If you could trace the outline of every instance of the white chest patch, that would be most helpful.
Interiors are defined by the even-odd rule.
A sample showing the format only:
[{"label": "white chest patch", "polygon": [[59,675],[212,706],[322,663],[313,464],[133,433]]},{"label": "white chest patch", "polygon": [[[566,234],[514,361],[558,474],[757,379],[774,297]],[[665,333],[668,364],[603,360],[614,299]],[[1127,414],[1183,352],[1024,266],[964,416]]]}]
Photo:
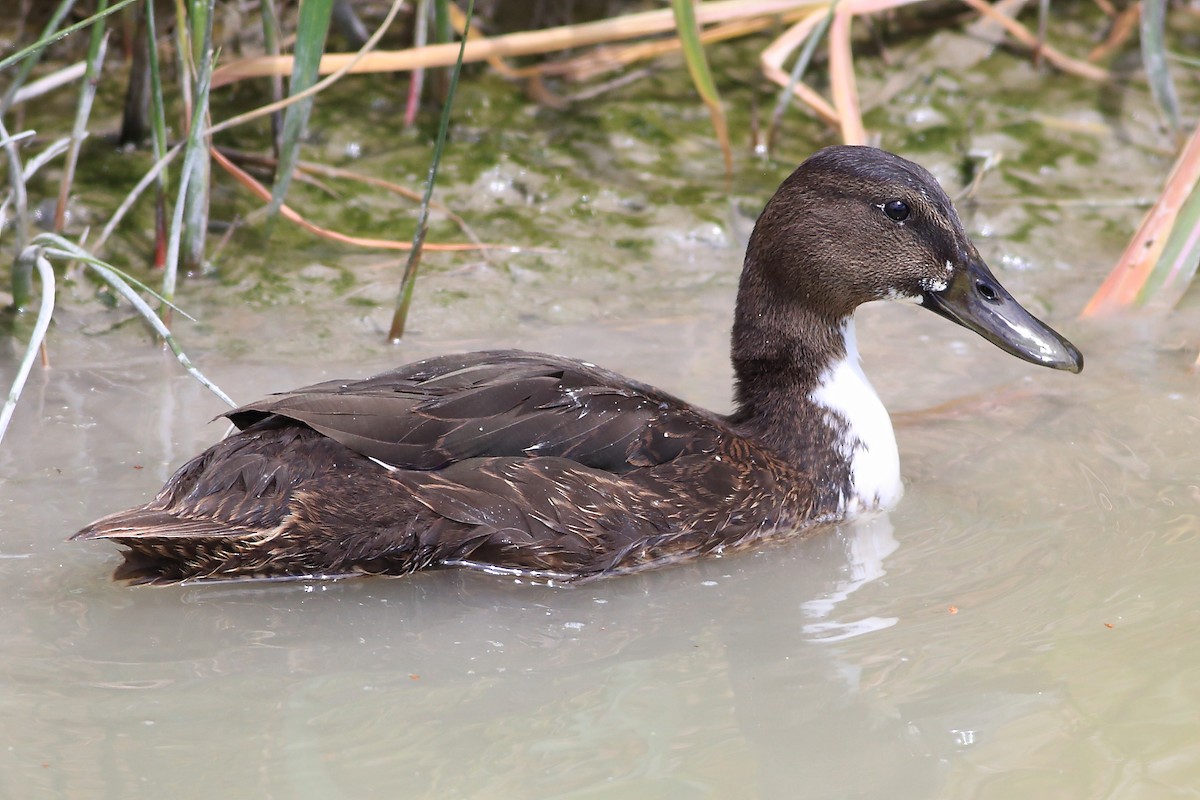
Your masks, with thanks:
[{"label": "white chest patch", "polygon": [[846,356],[823,373],[817,387],[810,395],[812,400],[847,425],[839,446],[840,454],[850,462],[852,483],[850,496],[841,498],[841,511],[847,515],[893,507],[904,493],[900,477],[898,451],[889,415],[861,368],[853,318],[849,318],[842,327]]}]

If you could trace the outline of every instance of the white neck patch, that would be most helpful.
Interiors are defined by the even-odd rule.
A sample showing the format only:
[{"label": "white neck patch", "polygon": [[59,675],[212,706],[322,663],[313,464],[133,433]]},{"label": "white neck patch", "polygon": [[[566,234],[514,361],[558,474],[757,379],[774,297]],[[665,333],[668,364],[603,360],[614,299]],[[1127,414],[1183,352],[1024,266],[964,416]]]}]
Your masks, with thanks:
[{"label": "white neck patch", "polygon": [[831,366],[820,376],[818,385],[810,395],[810,399],[828,411],[830,417],[838,418],[834,423],[845,421],[846,430],[838,446],[840,454],[850,463],[852,484],[850,496],[841,498],[840,510],[847,515],[893,507],[904,493],[900,477],[898,451],[889,415],[861,368],[853,317],[849,317],[841,324],[846,356]]}]

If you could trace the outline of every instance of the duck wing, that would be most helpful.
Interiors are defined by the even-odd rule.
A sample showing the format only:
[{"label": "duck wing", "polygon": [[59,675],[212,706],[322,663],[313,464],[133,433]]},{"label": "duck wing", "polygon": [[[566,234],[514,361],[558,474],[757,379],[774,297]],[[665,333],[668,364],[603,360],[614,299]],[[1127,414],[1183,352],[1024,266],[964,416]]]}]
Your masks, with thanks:
[{"label": "duck wing", "polygon": [[711,452],[719,444],[721,420],[653,388],[583,362],[555,356],[517,351],[487,351],[428,359],[360,381],[330,381],[275,395],[225,414],[242,430],[282,417],[299,421],[354,451],[399,469],[438,470],[465,460],[483,457],[557,457],[616,474],[669,461],[683,452]]}]

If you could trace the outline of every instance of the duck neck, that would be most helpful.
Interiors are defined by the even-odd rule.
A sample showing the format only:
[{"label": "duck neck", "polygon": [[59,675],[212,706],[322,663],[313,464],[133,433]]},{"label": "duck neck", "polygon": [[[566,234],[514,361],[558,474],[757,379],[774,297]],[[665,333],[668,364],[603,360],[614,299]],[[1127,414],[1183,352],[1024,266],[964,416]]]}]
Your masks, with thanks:
[{"label": "duck neck", "polygon": [[786,315],[763,313],[741,297],[734,327],[732,356],[735,373],[737,410],[731,419],[748,435],[759,440],[804,474],[814,478],[823,512],[841,515],[893,506],[902,493],[896,443],[888,413],[861,369],[852,314],[833,320],[806,309],[788,308]]}]

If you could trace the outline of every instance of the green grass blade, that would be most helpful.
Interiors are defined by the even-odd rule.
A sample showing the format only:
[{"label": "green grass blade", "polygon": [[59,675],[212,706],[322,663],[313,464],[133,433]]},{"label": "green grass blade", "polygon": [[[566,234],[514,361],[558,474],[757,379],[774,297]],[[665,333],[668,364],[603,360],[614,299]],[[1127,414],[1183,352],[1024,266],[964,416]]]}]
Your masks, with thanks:
[{"label": "green grass blade", "polygon": [[174,310],[190,321],[196,322],[195,318],[173,304],[152,288],[120,269],[98,258],[81,246],[57,234],[51,233],[43,233],[35,237],[31,244],[42,247],[47,255],[67,260],[78,261],[104,268],[112,272],[139,291],[149,294],[160,301],[169,305]]},{"label": "green grass blade", "polygon": [[435,147],[419,213],[419,217],[412,248],[407,261],[399,295],[388,335],[389,341],[398,342],[403,336],[412,299],[425,237],[428,226],[429,210],[437,174],[445,144],[452,106],[462,68],[463,57],[473,15],[474,0],[468,0],[465,23],[457,59],[451,77],[446,99],[443,105]]},{"label": "green grass blade", "polygon": [[61,0],[48,21],[37,41],[10,57],[0,61],[0,71],[21,58],[25,59],[11,80],[0,102],[0,116],[7,113],[17,93],[39,61],[46,47],[66,34],[59,30],[59,25],[74,4],[75,0]]},{"label": "green grass blade", "polygon": [[231,407],[236,407],[236,403],[215,384],[200,372],[186,355],[169,329],[137,292],[138,288],[163,299],[147,287],[111,265],[96,258],[72,242],[54,234],[43,234],[36,238],[40,250],[42,244],[55,245],[44,249],[45,253],[83,262],[119,294],[128,300],[146,321],[162,338],[188,373]]},{"label": "green grass blade", "polygon": [[[148,40],[148,59],[151,87],[152,143],[155,160],[161,159],[167,148],[167,134],[164,99],[162,87],[161,74],[157,43],[154,9],[154,0],[146,0],[146,28]],[[165,173],[159,182],[164,192],[167,186]]]},{"label": "green grass blade", "polygon": [[731,178],[733,170],[732,150],[725,118],[718,91],[712,76],[700,37],[700,32],[694,9],[693,0],[672,0],[672,5],[685,59],[694,84],[702,100],[709,110],[715,132],[723,153],[727,178]]},{"label": "green grass blade", "polygon": [[[162,159],[168,147],[164,96],[162,85],[154,7],[155,0],[145,0],[145,21],[147,57],[150,85],[152,149],[156,162]],[[165,250],[167,235],[167,197],[169,190],[169,177],[167,171],[159,170],[155,183],[155,248],[154,263],[156,267],[162,267],[165,261]],[[109,222],[115,227],[115,222]]]},{"label": "green grass blade", "polygon": [[[307,89],[315,83],[331,18],[332,0],[303,0],[300,9],[294,53],[293,71],[289,87],[289,97]],[[299,155],[300,142],[315,98],[309,97],[287,107],[284,117],[281,151],[270,203],[268,207],[268,225],[274,220],[286,197]]]},{"label": "green grass blade", "polygon": [[1141,55],[1152,95],[1174,133],[1179,136],[1181,127],[1179,103],[1168,67],[1164,35],[1167,6],[1167,0],[1142,0],[1140,17]]},{"label": "green grass blade", "polygon": [[39,349],[44,339],[50,323],[55,304],[55,279],[52,267],[38,247],[29,247],[21,252],[14,267],[14,272],[20,270],[31,273],[36,266],[42,286],[41,304],[31,337],[3,406],[0,410],[0,441],[2,441]]}]

